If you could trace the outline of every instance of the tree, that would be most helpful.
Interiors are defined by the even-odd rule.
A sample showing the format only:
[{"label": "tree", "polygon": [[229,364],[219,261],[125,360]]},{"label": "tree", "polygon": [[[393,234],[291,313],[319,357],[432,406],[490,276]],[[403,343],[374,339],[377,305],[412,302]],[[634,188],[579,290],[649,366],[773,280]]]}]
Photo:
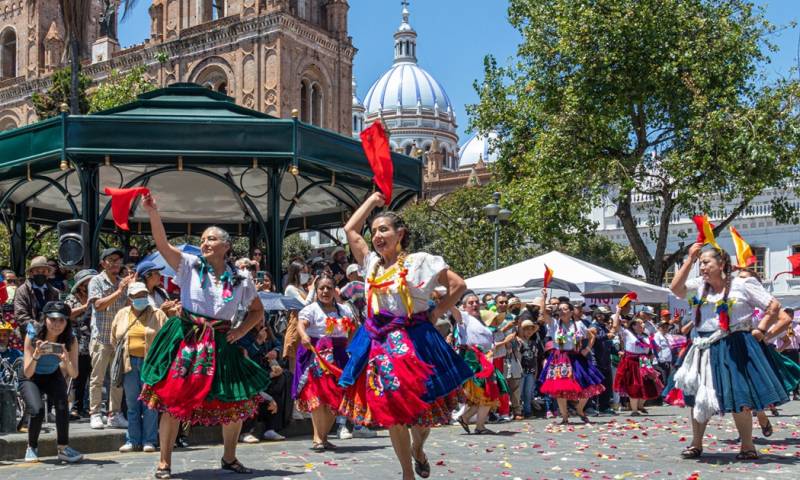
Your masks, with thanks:
[{"label": "tree", "polygon": [[97,112],[109,109],[135,101],[138,95],[148,92],[155,89],[155,85],[148,80],[145,75],[146,69],[144,66],[137,66],[123,74],[116,70],[112,70],[107,80],[99,85],[92,95],[89,101],[90,112]]},{"label": "tree", "polygon": [[[69,105],[71,96],[71,67],[66,68],[55,71],[52,77],[52,84],[45,93],[34,92],[32,96],[32,102],[37,115],[40,120],[51,118],[58,115],[61,111],[63,105]],[[78,101],[79,109],[78,113],[84,114],[89,112],[89,102],[87,98],[86,92],[91,82],[89,78],[84,74],[80,72],[78,87]]]},{"label": "tree", "polygon": [[[510,0],[509,19],[523,37],[514,64],[501,68],[492,56],[485,59],[485,79],[475,84],[481,102],[468,108],[473,126],[483,132],[497,130],[499,152],[498,173],[510,200],[519,204],[514,219],[530,228],[531,234],[546,241],[593,232],[597,226],[588,218],[592,208],[610,203],[649,282],[660,285],[667,269],[685,254],[686,247],[667,254],[668,229],[672,215],[705,212],[714,215],[717,233],[724,228],[767,188],[774,187],[776,218],[780,221],[797,220],[797,212],[785,199],[800,164],[795,146],[800,126],[796,104],[800,88],[796,82],[782,80],[768,86],[760,69],[767,60],[764,52],[774,48],[767,39],[776,28],[764,19],[763,11],[744,0]],[[647,237],[656,244],[652,254],[646,246]],[[734,204],[733,209],[722,211],[724,203]]]},{"label": "tree", "polygon": [[[467,278],[492,270],[493,264],[493,244],[494,226],[485,215],[481,208],[492,201],[492,193],[500,187],[500,184],[460,189],[438,200],[435,204],[425,201],[409,205],[401,213],[410,229],[413,249],[443,256],[452,270]],[[522,261],[553,248],[588,261],[622,272],[630,272],[635,262],[632,251],[603,238],[591,235],[569,237],[565,240],[545,245],[535,241],[529,230],[514,216],[508,224],[501,226],[498,245],[498,264],[500,268]],[[505,202],[513,212],[519,205]]]},{"label": "tree", "polygon": [[286,237],[283,242],[282,265],[287,266],[293,258],[298,257],[308,258],[314,247],[308,242],[302,239],[299,234],[293,234]]}]

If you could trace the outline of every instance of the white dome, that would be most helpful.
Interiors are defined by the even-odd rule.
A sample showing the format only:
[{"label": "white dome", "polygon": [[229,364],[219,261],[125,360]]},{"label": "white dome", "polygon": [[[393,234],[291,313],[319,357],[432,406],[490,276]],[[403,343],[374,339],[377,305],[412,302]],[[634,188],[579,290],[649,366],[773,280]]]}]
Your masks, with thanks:
[{"label": "white dome", "polygon": [[438,107],[438,112],[452,114],[453,110],[449,97],[443,87],[427,72],[416,64],[409,62],[401,62],[396,64],[371,86],[365,98],[364,106],[368,115],[377,114],[383,111],[390,111],[400,109],[420,109],[434,112]]},{"label": "white dome", "polygon": [[472,136],[469,140],[462,145],[459,150],[459,168],[471,167],[478,163],[480,158],[486,163],[494,163],[498,158],[497,151],[490,152],[490,143],[497,138],[497,133],[492,131],[487,136],[476,135]]}]

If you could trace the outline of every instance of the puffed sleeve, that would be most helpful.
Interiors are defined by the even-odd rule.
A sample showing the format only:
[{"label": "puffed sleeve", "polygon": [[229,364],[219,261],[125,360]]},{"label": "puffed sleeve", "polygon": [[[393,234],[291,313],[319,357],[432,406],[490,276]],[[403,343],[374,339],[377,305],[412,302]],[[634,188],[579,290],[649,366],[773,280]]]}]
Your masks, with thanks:
[{"label": "puffed sleeve", "polygon": [[315,311],[317,304],[313,303],[306,306],[299,312],[298,317],[299,321],[304,321],[309,324],[313,324],[315,316]]},{"label": "puffed sleeve", "polygon": [[375,262],[379,261],[379,257],[377,253],[370,251],[368,255],[364,258],[363,263],[358,267],[363,274],[364,278],[368,278],[372,272],[372,267],[375,263]]},{"label": "puffed sleeve", "polygon": [[696,294],[703,284],[704,283],[702,277],[693,277],[695,278],[688,279],[685,283],[685,287],[687,291],[687,298],[692,296]]},{"label": "puffed sleeve", "polygon": [[181,290],[190,288],[192,275],[192,270],[197,262],[199,261],[197,256],[186,253],[181,253],[181,258],[177,269],[176,270],[176,275],[173,281]]},{"label": "puffed sleeve", "polygon": [[753,306],[758,308],[763,311],[767,308],[768,304],[775,298],[754,278],[744,278],[743,288],[747,301]]},{"label": "puffed sleeve", "polygon": [[242,289],[241,305],[246,308],[249,308],[250,305],[257,296],[257,290],[252,278],[246,273],[241,270],[238,274],[244,278],[238,288]]},{"label": "puffed sleeve", "polygon": [[449,267],[441,256],[437,256],[422,252],[413,255],[409,275],[410,279],[409,284],[414,288],[421,290],[430,295],[436,286],[438,286],[438,277],[441,272]]}]

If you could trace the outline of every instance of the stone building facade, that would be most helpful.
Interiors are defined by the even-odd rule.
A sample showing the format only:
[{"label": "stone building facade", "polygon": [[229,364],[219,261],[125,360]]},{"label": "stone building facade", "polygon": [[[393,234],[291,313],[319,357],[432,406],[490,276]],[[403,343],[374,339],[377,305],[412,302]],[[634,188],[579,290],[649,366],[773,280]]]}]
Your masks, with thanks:
[{"label": "stone building facade", "polygon": [[[347,135],[352,133],[352,62],[356,51],[348,34],[347,15],[349,6],[346,0],[153,0],[150,7],[151,33],[144,43],[120,50],[114,37],[115,26],[110,27],[111,36],[100,37],[100,18],[105,0],[94,0],[93,13],[87,26],[88,38],[83,47],[83,71],[95,81],[102,81],[113,68],[123,72],[137,65],[146,65],[148,78],[161,87],[179,81],[198,83],[233,97],[237,104],[279,117],[289,117],[294,109],[298,109],[301,120]],[[32,93],[48,89],[52,72],[64,65],[64,32],[56,0],[0,0],[0,129],[8,129],[37,121],[30,99]]]}]

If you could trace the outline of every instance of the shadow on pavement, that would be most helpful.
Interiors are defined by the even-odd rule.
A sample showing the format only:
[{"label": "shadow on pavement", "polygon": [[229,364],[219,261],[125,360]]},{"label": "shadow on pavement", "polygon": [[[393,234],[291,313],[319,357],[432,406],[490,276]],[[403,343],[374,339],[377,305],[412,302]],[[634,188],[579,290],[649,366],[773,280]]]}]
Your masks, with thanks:
[{"label": "shadow on pavement", "polygon": [[[170,478],[177,479],[190,479],[205,480],[219,477],[230,472],[224,472],[219,469],[201,469],[185,472],[173,473]],[[252,474],[247,475],[243,474],[235,475],[235,477],[244,479],[249,478],[274,477],[284,477],[301,475],[306,472],[298,471],[279,470],[259,469],[254,469]]]}]

